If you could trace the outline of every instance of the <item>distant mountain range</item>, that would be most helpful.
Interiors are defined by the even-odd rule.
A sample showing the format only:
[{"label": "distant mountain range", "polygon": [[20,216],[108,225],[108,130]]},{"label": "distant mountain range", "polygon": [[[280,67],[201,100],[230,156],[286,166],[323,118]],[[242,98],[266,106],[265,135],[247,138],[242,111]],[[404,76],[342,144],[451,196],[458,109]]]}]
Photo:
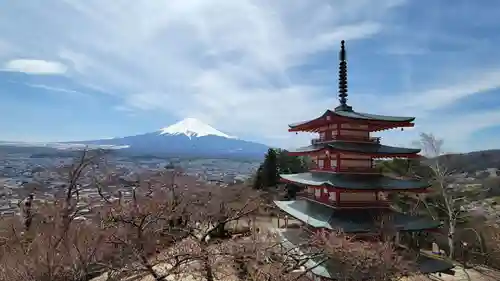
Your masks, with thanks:
[{"label": "distant mountain range", "polygon": [[457,172],[473,173],[478,171],[482,171],[488,169],[496,169],[500,170],[500,148],[495,150],[490,150],[476,151],[467,153],[459,154],[449,154],[440,156],[446,163],[450,170]]},{"label": "distant mountain range", "polygon": [[26,143],[3,143],[3,145],[42,147],[47,147],[61,149],[72,149],[85,147],[94,148],[115,149],[119,153],[124,153],[134,155],[169,156],[206,157],[211,157],[262,158],[269,147],[263,144],[242,140],[236,137],[228,135],[194,118],[187,118],[179,122],[154,132],[131,136],[84,141],[49,143],[40,144]]}]

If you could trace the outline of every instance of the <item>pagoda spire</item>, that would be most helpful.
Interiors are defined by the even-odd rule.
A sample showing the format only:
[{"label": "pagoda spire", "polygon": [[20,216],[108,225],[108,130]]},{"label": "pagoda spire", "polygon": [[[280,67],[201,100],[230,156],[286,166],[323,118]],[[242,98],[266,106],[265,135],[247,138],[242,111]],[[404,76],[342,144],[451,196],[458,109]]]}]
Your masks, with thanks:
[{"label": "pagoda spire", "polygon": [[343,39],[341,42],[341,48],[339,54],[339,76],[338,80],[339,90],[339,99],[340,105],[335,108],[335,110],[352,111],[352,107],[347,105],[348,88],[347,83],[347,64],[345,46],[345,42]]}]

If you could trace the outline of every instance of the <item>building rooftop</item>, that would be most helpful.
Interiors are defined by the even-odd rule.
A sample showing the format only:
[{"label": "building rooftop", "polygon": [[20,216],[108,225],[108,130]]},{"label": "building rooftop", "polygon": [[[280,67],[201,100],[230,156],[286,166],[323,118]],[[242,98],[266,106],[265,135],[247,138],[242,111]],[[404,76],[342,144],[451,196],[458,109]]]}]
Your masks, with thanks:
[{"label": "building rooftop", "polygon": [[281,174],[280,176],[283,180],[303,185],[318,186],[326,185],[340,189],[357,190],[365,190],[369,191],[373,190],[386,191],[396,191],[401,190],[412,191],[416,191],[428,188],[430,184],[425,182],[416,180],[409,180],[397,179],[378,174],[342,174],[327,172],[306,172],[308,173],[288,174]]},{"label": "building rooftop", "polygon": [[419,231],[440,228],[441,222],[433,220],[429,218],[420,216],[412,216],[397,212],[391,209],[372,209],[368,208],[362,209],[335,209],[317,202],[306,200],[296,200],[294,201],[275,201],[276,206],[293,217],[313,227],[333,230],[337,229],[341,229],[346,233],[367,233],[378,232],[380,226],[377,222],[377,217],[383,214],[388,214],[392,215],[392,223],[397,230],[402,231]]}]

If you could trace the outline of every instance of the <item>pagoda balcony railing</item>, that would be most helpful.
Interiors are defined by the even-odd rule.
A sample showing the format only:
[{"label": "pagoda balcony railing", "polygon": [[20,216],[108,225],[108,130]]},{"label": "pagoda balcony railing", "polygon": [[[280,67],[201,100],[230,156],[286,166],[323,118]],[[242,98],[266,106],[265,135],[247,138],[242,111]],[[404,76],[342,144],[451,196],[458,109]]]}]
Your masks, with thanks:
[{"label": "pagoda balcony railing", "polygon": [[380,137],[372,137],[352,136],[335,136],[330,139],[320,138],[312,139],[311,142],[312,145],[317,144],[323,143],[335,140],[354,141],[359,142],[363,142],[380,143]]},{"label": "pagoda balcony railing", "polygon": [[361,201],[363,200],[353,201],[333,201],[326,198],[318,198],[313,195],[315,194],[309,194],[306,190],[297,193],[296,195],[297,199],[304,199],[317,202],[326,205],[336,208],[387,208],[391,205],[390,201],[386,200],[369,200]]},{"label": "pagoda balcony railing", "polygon": [[324,168],[322,169],[318,167],[316,167],[312,169],[312,171],[323,172],[330,172],[335,173],[333,172],[344,173],[350,173],[375,174],[380,173],[379,169],[372,167],[340,167],[337,171],[335,167],[329,168]]}]

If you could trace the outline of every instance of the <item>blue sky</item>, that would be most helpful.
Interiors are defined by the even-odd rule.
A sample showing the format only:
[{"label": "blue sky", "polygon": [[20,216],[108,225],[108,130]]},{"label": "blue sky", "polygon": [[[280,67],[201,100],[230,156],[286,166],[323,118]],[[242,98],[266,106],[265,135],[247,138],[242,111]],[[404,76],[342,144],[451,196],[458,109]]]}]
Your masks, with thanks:
[{"label": "blue sky", "polygon": [[435,0],[416,1],[394,0],[284,0],[280,1],[254,0],[128,0],[103,1],[97,0],[34,0],[30,1],[1,1],[0,9],[0,140],[25,141],[63,141],[122,136],[157,130],[186,117],[195,117],[229,134],[278,146],[287,147],[304,144],[309,136],[287,133],[287,124],[315,117],[337,105],[337,58],[340,40],[347,40],[349,76],[349,102],[357,111],[393,115],[416,116],[416,128],[405,132],[395,131],[381,133],[387,144],[408,145],[422,132],[430,132],[445,140],[446,149],[453,152],[498,148],[500,137],[500,54],[496,49],[500,44],[500,21],[496,13],[500,8],[499,1]]}]

